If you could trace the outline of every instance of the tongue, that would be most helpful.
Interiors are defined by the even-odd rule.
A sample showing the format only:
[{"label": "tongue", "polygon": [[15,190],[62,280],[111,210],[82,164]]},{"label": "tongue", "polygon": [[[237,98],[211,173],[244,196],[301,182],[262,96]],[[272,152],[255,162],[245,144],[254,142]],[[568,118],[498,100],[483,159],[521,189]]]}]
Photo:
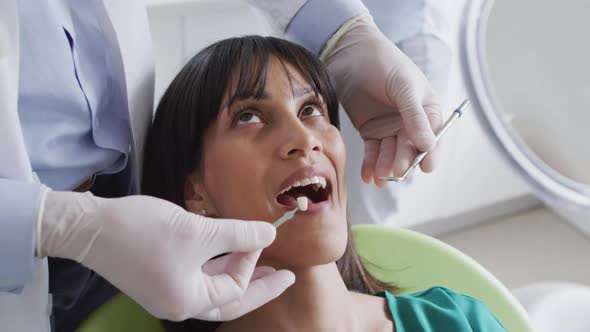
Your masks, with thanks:
[{"label": "tongue", "polygon": [[305,196],[304,193],[300,192],[294,192],[296,193],[282,194],[277,197],[278,204],[279,203],[286,206],[291,209],[297,207],[298,205],[297,201],[297,197],[300,197]]}]

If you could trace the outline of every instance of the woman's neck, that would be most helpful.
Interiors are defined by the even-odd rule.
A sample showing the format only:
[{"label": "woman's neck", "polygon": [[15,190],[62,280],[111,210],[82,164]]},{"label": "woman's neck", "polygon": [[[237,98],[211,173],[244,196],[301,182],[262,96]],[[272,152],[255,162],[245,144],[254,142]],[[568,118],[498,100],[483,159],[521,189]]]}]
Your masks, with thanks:
[{"label": "woman's neck", "polygon": [[236,320],[223,324],[218,331],[359,331],[363,331],[362,316],[362,311],[356,310],[352,295],[347,289],[338,271],[335,262],[326,265],[316,266],[296,271],[296,283],[289,288],[278,298],[256,310]]}]

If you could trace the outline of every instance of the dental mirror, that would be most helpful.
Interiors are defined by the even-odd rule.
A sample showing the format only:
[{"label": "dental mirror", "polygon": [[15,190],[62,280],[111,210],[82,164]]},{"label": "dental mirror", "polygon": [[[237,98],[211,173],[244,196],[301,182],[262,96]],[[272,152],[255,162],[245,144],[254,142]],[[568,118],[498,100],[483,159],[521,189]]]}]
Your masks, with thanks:
[{"label": "dental mirror", "polygon": [[491,139],[510,164],[531,186],[537,197],[559,214],[590,235],[590,121],[590,45],[587,34],[590,29],[590,0],[572,0],[567,2],[528,0],[473,0],[467,2],[462,18],[461,37],[461,65],[465,82],[473,109]]}]

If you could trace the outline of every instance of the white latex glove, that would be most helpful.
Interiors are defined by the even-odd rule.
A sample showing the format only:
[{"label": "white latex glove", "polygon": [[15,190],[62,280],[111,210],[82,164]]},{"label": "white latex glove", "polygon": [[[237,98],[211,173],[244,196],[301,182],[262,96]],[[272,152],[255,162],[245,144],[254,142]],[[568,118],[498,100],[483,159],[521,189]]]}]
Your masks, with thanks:
[{"label": "white latex glove", "polygon": [[[269,267],[255,267],[262,248],[271,244],[276,236],[275,229],[271,224],[263,222],[212,219],[190,213],[170,202],[147,196],[133,196],[115,199],[98,198],[89,193],[58,192],[48,191],[45,196],[39,223],[37,248],[39,257],[48,256],[72,259],[77,261],[98,273],[136,301],[154,316],[175,321],[191,318],[217,321],[234,319],[266,303],[279,295],[295,281],[291,271],[276,271]],[[233,253],[214,260],[209,260],[215,256],[229,252]]]},{"label": "white latex glove", "polygon": [[[373,179],[377,185],[382,186],[383,182],[376,179],[380,176],[400,176],[404,173],[419,152],[433,150],[436,144],[434,133],[440,128],[442,121],[439,102],[433,89],[423,74],[411,60],[380,32],[370,15],[364,14],[344,24],[327,44],[322,52],[321,57],[330,72],[341,102],[352,122],[365,142],[365,154],[361,174],[364,181],[369,182]],[[431,172],[434,167],[434,155],[436,151],[432,151],[419,165],[424,172]]]}]

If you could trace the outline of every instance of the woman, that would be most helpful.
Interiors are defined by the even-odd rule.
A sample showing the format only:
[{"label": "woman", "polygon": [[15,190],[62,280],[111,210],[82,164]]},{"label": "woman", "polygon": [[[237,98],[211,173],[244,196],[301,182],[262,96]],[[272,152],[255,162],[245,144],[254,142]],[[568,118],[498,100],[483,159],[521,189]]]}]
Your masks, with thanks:
[{"label": "woman", "polygon": [[[468,331],[506,331],[484,305],[472,298],[438,287],[407,296],[393,297],[394,287],[378,280],[365,270],[356,252],[346,216],[345,149],[338,128],[338,102],[326,70],[313,54],[290,42],[270,37],[249,36],[221,41],[200,52],[178,74],[160,101],[146,146],[143,186],[144,193],[169,200],[193,212],[219,217],[274,221],[296,205],[296,198],[303,195],[310,199],[308,211],[295,213],[295,217],[279,228],[275,242],[261,253],[259,264],[277,269],[289,269],[296,274],[296,283],[275,300],[243,317],[224,323],[212,323],[193,320],[166,324],[168,331]],[[270,268],[257,269],[253,278]]]}]

